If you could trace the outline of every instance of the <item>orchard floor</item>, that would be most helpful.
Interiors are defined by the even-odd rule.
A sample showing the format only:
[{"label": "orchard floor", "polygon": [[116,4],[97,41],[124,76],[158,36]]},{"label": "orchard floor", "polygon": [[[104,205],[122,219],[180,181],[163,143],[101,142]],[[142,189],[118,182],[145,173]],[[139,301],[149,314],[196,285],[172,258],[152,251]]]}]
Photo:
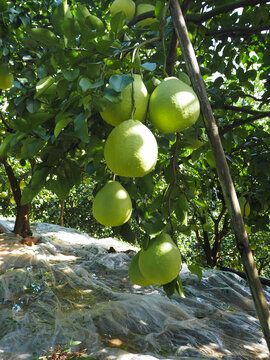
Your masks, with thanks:
[{"label": "orchard floor", "polygon": [[[180,273],[186,297],[182,298],[173,295],[170,300],[161,288],[153,286],[145,287],[136,286],[131,283],[127,273],[129,263],[137,248],[113,239],[96,239],[75,230],[54,225],[37,223],[32,225],[33,235],[41,240],[34,246],[22,245],[21,239],[9,232],[0,234],[0,360],[34,360],[53,352],[59,344],[65,345],[72,340],[82,342],[73,348],[79,352],[85,350],[93,359],[110,360],[153,360],[157,359],[194,360],[204,359],[245,360],[268,359],[267,347],[254,308],[247,282],[234,274],[211,270],[205,270],[201,281],[183,265]],[[12,230],[13,220],[0,219],[0,227]],[[267,300],[270,304],[270,287],[264,287]],[[117,252],[108,251],[112,246]]]}]

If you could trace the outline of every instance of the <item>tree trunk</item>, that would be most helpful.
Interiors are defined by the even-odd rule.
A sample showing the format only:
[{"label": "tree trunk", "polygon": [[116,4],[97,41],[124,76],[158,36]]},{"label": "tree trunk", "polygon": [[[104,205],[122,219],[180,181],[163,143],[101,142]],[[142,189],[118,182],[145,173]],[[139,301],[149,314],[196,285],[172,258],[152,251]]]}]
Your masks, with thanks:
[{"label": "tree trunk", "polygon": [[24,237],[31,235],[32,235],[30,228],[29,215],[30,208],[31,204],[30,203],[23,205],[21,205],[21,192],[19,184],[19,182],[16,177],[14,173],[12,168],[8,162],[6,156],[5,158],[1,158],[1,162],[2,162],[5,168],[6,173],[12,190],[13,196],[17,206],[17,211],[14,229],[13,232]]},{"label": "tree trunk", "polygon": [[30,229],[29,214],[31,204],[29,202],[28,204],[22,205],[17,205],[17,211],[15,224],[13,232],[22,236],[22,237],[26,237],[32,235],[32,233]]},{"label": "tree trunk", "polygon": [[242,217],[239,204],[222,145],[218,130],[200,71],[193,47],[189,38],[188,31],[185,22],[178,0],[170,0],[170,11],[175,30],[178,37],[181,50],[183,54],[190,79],[193,87],[200,101],[202,111],[206,129],[214,155],[217,171],[221,185],[224,198],[231,220],[232,225],[235,235],[236,244],[241,256],[247,278],[253,298],[255,306],[260,322],[269,350],[270,350],[270,318],[268,306],[257,271]]}]

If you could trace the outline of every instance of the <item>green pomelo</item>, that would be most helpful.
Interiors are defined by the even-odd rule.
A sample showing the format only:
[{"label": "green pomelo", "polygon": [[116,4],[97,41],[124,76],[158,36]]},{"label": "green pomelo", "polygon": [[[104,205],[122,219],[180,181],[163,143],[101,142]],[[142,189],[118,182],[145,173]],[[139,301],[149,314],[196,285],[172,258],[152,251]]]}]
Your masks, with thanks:
[{"label": "green pomelo", "polygon": [[169,235],[165,233],[162,233],[152,240],[150,244],[146,250],[142,249],[140,254],[139,261],[139,268],[143,276],[149,281],[154,284],[163,285],[168,283],[175,279],[179,273],[181,266],[181,255],[179,250]]},{"label": "green pomelo", "polygon": [[154,126],[160,131],[164,133],[170,133],[184,130],[196,122],[200,114],[200,104],[196,94],[195,93],[192,88],[182,81],[174,77],[170,77],[163,80],[156,88],[151,95],[149,105],[149,113],[150,119]]},{"label": "green pomelo", "polygon": [[126,120],[112,130],[105,143],[104,150],[104,155],[107,166],[113,172],[118,175],[128,177],[142,177],[152,171],[157,161],[158,151],[157,141],[151,131],[143,124],[137,120]]},{"label": "green pomelo", "polygon": [[[155,6],[151,4],[146,4],[142,3],[138,5],[136,11],[136,16],[138,16],[145,13],[152,11],[155,11]],[[150,26],[153,23],[158,21],[157,18],[154,18],[151,17],[144,19],[140,21],[135,25],[139,26],[144,27],[146,26]]]},{"label": "green pomelo", "polygon": [[0,89],[3,90],[7,90],[11,88],[13,86],[12,81],[14,81],[14,78],[12,74],[10,73],[4,75],[0,75]]},{"label": "green pomelo", "polygon": [[125,13],[126,17],[127,20],[131,20],[134,17],[135,13],[136,6],[134,2],[131,0],[114,0],[112,4],[110,10],[111,15],[113,16],[117,13],[121,11],[122,11]]},{"label": "green pomelo", "polygon": [[132,108],[132,86],[134,93],[135,111],[133,115],[134,118],[142,122],[144,121],[146,116],[148,104],[148,93],[146,88],[140,75],[137,74],[133,75],[134,81],[125,88],[122,92],[122,100],[118,103],[110,103],[104,111],[99,113],[104,121],[114,126],[118,125],[122,122],[131,118]]},{"label": "green pomelo", "polygon": [[152,283],[145,279],[141,272],[139,268],[138,262],[141,251],[139,251],[132,259],[129,266],[128,270],[128,274],[131,281],[135,284],[142,286],[147,286],[152,285],[150,284]]},{"label": "green pomelo", "polygon": [[108,226],[120,226],[128,221],[131,215],[132,211],[132,203],[129,195],[122,185],[116,181],[109,181],[96,195],[93,201],[93,215],[98,222],[103,225]]},{"label": "green pomelo", "polygon": [[239,199],[239,203],[242,216],[244,217],[248,217],[250,213],[251,209],[250,210],[250,206],[249,204],[245,198],[246,197],[241,196]]}]

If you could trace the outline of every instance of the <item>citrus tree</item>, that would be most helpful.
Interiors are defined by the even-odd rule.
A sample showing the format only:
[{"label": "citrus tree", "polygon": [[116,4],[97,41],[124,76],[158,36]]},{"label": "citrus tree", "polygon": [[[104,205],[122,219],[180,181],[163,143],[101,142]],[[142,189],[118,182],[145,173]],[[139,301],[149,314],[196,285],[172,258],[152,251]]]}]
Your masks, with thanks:
[{"label": "citrus tree", "polygon": [[[134,232],[140,241],[142,250],[151,254],[163,253],[163,248],[171,249],[176,265],[171,272],[178,273],[180,260],[173,247],[182,237],[194,239],[201,265],[215,266],[229,260],[234,247],[232,240],[232,221],[216,169],[222,170],[217,162],[218,157],[208,140],[209,130],[205,128],[204,104],[199,101],[197,77],[193,76],[191,63],[179,43],[180,35],[170,8],[174,2],[118,0],[112,1],[30,1],[21,3],[2,0],[0,5],[1,57],[0,77],[1,101],[0,156],[2,165],[1,174],[3,193],[11,191],[17,208],[15,232],[24,236],[30,233],[29,216],[32,200],[44,189],[53,192],[61,200],[66,199],[73,188],[91,177],[93,210],[97,223],[112,227],[128,241],[134,241]],[[254,253],[262,254],[269,243],[256,238],[256,233],[269,233],[270,176],[269,169],[269,92],[269,0],[240,0],[232,2],[180,0],[187,26],[190,45],[195,52],[219,130],[220,137],[230,169],[248,232],[253,236],[252,245]],[[167,282],[152,280],[164,286],[168,294],[182,290],[178,279],[167,278]],[[133,266],[140,270],[146,268],[138,258]],[[187,72],[192,75],[192,86]],[[199,274],[198,268],[189,267]]]},{"label": "citrus tree", "polygon": [[[54,192],[61,199],[65,199],[73,186],[90,176],[99,184],[94,190],[94,195],[117,172],[107,167],[103,152],[104,143],[114,127],[129,116],[144,122],[157,139],[159,157],[154,169],[143,177],[118,176],[118,180],[128,192],[133,202],[133,219],[141,230],[143,239],[152,237],[164,230],[176,236],[180,233],[194,234],[207,265],[216,266],[222,250],[228,247],[223,240],[230,232],[230,222],[216,172],[212,153],[201,117],[194,116],[187,129],[167,127],[175,109],[162,101],[163,94],[174,90],[174,86],[162,89],[167,83],[158,84],[166,77],[175,76],[190,86],[185,61],[179,47],[167,3],[149,0],[146,8],[143,2],[105,2],[61,2],[45,1],[39,4],[32,2],[25,4],[8,3],[2,7],[1,28],[1,139],[0,155],[13,192],[13,199],[17,206],[17,221],[14,232],[25,234],[31,232],[27,221],[31,202],[43,187]],[[250,214],[244,213],[249,232],[269,231],[268,209],[269,205],[269,137],[267,121],[269,114],[269,51],[267,47],[269,35],[267,1],[241,1],[226,5],[207,1],[184,1],[182,7],[201,70],[220,130],[222,142],[239,195],[245,198],[251,209]],[[146,118],[147,102],[150,95],[152,99]],[[126,224],[122,233],[132,235]]]}]

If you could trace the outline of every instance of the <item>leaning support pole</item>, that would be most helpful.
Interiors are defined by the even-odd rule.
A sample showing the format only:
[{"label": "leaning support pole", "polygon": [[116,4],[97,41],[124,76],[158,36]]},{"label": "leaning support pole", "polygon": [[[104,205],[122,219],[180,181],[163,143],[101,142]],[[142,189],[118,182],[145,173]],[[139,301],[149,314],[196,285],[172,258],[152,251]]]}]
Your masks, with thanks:
[{"label": "leaning support pole", "polygon": [[232,226],[235,236],[237,247],[240,253],[251,292],[257,313],[269,350],[270,352],[270,318],[268,306],[266,301],[250,247],[249,240],[245,228],[236,193],[224,152],[218,130],[200,71],[192,44],[190,40],[184,18],[178,0],[170,0],[170,11],[173,23],[185,61],[188,73],[190,77],[192,85],[200,101],[201,107],[206,129],[214,155],[217,172],[226,204],[231,220]]}]

